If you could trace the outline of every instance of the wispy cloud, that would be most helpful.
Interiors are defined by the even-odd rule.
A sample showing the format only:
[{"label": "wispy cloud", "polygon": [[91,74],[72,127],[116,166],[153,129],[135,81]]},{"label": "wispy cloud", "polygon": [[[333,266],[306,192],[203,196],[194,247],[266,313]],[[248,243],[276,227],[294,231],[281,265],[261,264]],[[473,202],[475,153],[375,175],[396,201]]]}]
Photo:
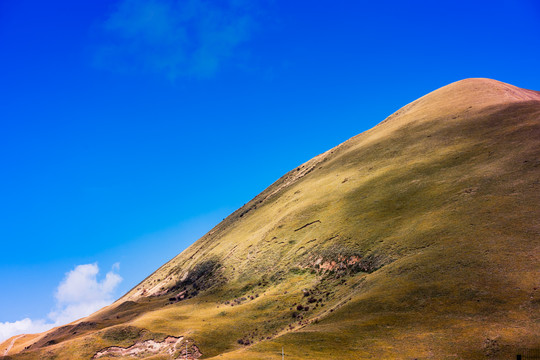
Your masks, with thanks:
[{"label": "wispy cloud", "polygon": [[56,307],[48,314],[47,319],[39,319],[35,320],[28,318],[13,322],[0,322],[0,342],[14,335],[25,333],[35,333],[45,331],[54,327],[59,326],[89,315],[103,307],[112,304],[114,292],[123,279],[120,276],[117,272],[120,268],[116,263],[111,270],[107,273],[103,279],[98,280],[99,269],[98,264],[89,264],[79,265],[69,272],[58,286],[55,293],[56,303]]},{"label": "wispy cloud", "polygon": [[172,79],[180,77],[206,77],[214,75],[226,62],[234,58],[242,44],[249,40],[253,28],[252,7],[253,1],[229,0],[211,1],[203,0],[121,0],[114,10],[100,26],[101,39],[94,52],[96,66],[122,71],[150,72],[164,75]]}]

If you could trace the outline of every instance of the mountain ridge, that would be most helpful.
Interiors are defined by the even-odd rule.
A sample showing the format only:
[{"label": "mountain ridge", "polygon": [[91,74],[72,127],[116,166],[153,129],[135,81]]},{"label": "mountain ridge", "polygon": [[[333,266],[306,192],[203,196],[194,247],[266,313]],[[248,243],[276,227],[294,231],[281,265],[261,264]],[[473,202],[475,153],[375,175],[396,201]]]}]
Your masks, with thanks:
[{"label": "mountain ridge", "polygon": [[[338,350],[342,358],[454,358],[487,359],[506,358],[522,347],[538,347],[540,296],[538,290],[540,247],[539,198],[540,180],[540,93],[492,80],[479,78],[461,80],[434,91],[405,106],[375,126],[288,172],[176,257],[162,266],[112,305],[66,327],[57,328],[36,337],[20,338],[13,348],[14,358],[29,359],[49,352],[58,358],[88,358],[109,346],[142,344],[150,338],[165,342],[171,335],[194,347],[189,357],[277,359],[275,348],[287,347],[292,359],[328,357]],[[112,330],[137,335],[108,337]],[[152,354],[171,359],[182,351],[170,355]]]},{"label": "mountain ridge", "polygon": [[[477,98],[479,94],[488,99],[487,106],[494,106],[511,102],[534,101],[540,101],[540,92],[522,89],[495,80],[480,78],[475,79],[467,79],[458,81],[436,90],[401,108],[373,128],[362,133],[317,156],[287,173],[246,204],[228,216],[225,220],[208,232],[210,236],[225,226],[227,222],[236,220],[256,207],[270,197],[293,183],[312,171],[320,162],[324,162],[331,154],[349,146],[360,137],[366,137],[370,135],[370,141],[376,139],[371,132],[385,124],[389,126],[400,126],[403,124],[388,124],[397,117],[404,117],[415,116],[416,112],[424,110],[421,106],[426,102],[432,106],[434,96],[448,98],[448,93],[453,93],[452,97],[456,98],[455,93],[461,93],[459,98],[471,96],[473,92]],[[443,109],[447,115],[455,113],[455,105],[445,106],[437,104],[438,109]],[[127,293],[129,299],[133,299],[128,295],[133,293],[133,289]]]}]

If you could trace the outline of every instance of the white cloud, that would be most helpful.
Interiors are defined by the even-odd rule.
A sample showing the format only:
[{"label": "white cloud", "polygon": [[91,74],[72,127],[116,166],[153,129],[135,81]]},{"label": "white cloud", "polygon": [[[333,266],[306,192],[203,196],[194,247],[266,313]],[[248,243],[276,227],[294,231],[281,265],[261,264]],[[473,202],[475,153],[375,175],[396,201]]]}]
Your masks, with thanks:
[{"label": "white cloud", "polygon": [[99,269],[98,264],[89,264],[79,265],[69,272],[66,275],[57,288],[55,293],[56,303],[56,307],[48,314],[47,319],[43,319],[33,320],[29,318],[13,322],[0,322],[0,342],[14,335],[25,333],[36,333],[45,331],[56,326],[63,325],[86,316],[113,302],[114,298],[114,292],[122,280],[118,273],[119,267],[118,263],[114,264],[111,270],[107,273],[103,279],[98,280]]},{"label": "white cloud", "polygon": [[96,301],[109,300],[115,288],[122,280],[120,276],[112,271],[108,272],[102,281],[97,281],[97,275],[99,271],[97,264],[87,264],[83,265],[78,265],[74,270],[70,271],[58,287],[55,295],[59,305],[66,304],[70,304],[91,303]]},{"label": "white cloud", "polygon": [[183,76],[198,77],[213,76],[226,60],[237,54],[239,46],[248,40],[251,34],[254,22],[252,18],[252,2],[237,0],[210,1],[200,0],[120,0],[115,9],[100,26],[101,39],[94,53],[96,66],[122,71],[141,71],[164,74],[172,79]]}]

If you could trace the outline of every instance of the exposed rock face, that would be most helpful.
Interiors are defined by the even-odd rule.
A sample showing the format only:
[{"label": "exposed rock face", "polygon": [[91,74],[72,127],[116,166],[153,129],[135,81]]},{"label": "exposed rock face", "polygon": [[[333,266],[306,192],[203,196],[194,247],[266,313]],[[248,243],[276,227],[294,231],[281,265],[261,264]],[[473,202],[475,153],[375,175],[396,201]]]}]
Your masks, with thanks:
[{"label": "exposed rock face", "polygon": [[188,345],[186,358],[186,343],[182,344],[184,337],[179,337],[169,336],[161,342],[158,342],[154,340],[149,340],[138,342],[131,346],[126,348],[120,347],[112,347],[106,348],[96,353],[93,357],[93,359],[98,359],[102,357],[125,357],[144,358],[152,355],[163,354],[169,354],[171,359],[197,359],[202,355],[197,346],[193,344]]}]

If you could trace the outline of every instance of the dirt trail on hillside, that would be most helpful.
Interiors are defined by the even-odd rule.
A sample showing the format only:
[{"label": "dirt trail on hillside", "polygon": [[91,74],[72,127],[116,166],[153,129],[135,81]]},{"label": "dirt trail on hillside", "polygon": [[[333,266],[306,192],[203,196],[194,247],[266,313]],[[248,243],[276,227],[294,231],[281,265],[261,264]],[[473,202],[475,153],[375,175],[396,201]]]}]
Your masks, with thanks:
[{"label": "dirt trail on hillside", "polygon": [[24,336],[24,334],[23,334],[14,338],[4,352],[3,356],[7,356],[9,352],[12,348],[17,340],[20,338]]}]

